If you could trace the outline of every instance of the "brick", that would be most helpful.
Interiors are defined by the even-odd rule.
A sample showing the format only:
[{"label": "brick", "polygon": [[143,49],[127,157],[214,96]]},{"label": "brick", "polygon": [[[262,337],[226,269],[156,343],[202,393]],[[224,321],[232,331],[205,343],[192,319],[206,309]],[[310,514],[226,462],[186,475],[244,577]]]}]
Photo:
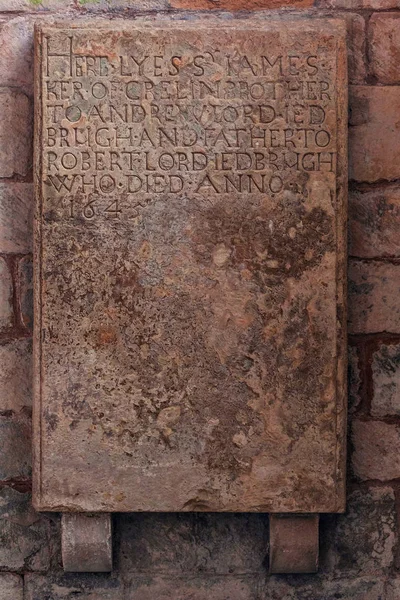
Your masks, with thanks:
[{"label": "brick", "polygon": [[400,477],[400,429],[395,425],[377,421],[366,421],[354,420],[352,427],[352,438],[354,446],[354,452],[352,458],[352,464],[355,476],[363,480],[374,480],[387,481]]},{"label": "brick", "polygon": [[119,542],[117,562],[123,572],[141,573],[154,572],[179,575],[183,576],[186,572],[215,574],[222,575],[236,572],[245,573],[263,572],[268,548],[268,517],[263,514],[202,514],[132,514],[122,515],[117,521],[115,535]]},{"label": "brick", "polygon": [[218,578],[206,577],[190,579],[184,578],[177,580],[160,577],[154,577],[149,585],[147,580],[131,581],[129,586],[130,590],[134,584],[135,594],[135,600],[169,600],[172,598],[175,600],[207,600],[253,600],[255,595],[254,586],[251,581],[245,577],[230,577]]},{"label": "brick", "polygon": [[351,191],[349,199],[349,255],[362,258],[387,257],[400,257],[400,238],[399,234],[400,226],[400,187],[396,185],[390,185],[384,188],[361,191]]},{"label": "brick", "polygon": [[400,265],[375,261],[368,262],[352,260],[349,265],[349,282],[348,286],[349,308],[349,333],[362,333],[391,332],[400,333]]},{"label": "brick", "polygon": [[42,13],[51,10],[61,9],[65,11],[67,9],[74,6],[73,0],[0,0],[0,11],[5,13],[10,12],[33,12],[31,11]]},{"label": "brick", "polygon": [[22,493],[14,489],[7,487],[0,490],[0,568],[13,571],[18,570],[43,572],[56,565],[60,559],[59,536],[59,519],[56,515],[43,516],[33,510],[31,503],[31,497],[29,493]]},{"label": "brick", "polygon": [[18,266],[19,294],[19,302],[20,318],[23,325],[30,329],[33,327],[33,268],[32,259],[29,255],[20,259]]},{"label": "brick", "polygon": [[25,183],[6,182],[8,183],[0,183],[0,252],[11,253],[29,253],[32,249],[32,230],[33,208],[33,184]]},{"label": "brick", "polygon": [[370,66],[371,74],[376,78],[379,83],[388,84],[395,84],[400,82],[400,74],[398,66],[400,61],[400,15],[397,13],[387,13],[383,14],[373,14],[369,22],[368,37]]},{"label": "brick", "polygon": [[17,91],[5,89],[0,89],[0,177],[11,177],[15,174],[22,175],[26,175],[31,167],[32,161],[32,126],[31,103],[26,95]]},{"label": "brick", "polygon": [[10,410],[17,411],[26,406],[31,406],[32,402],[32,392],[31,388],[32,370],[32,347],[31,340],[23,339],[19,339],[0,346],[0,411]]},{"label": "brick", "polygon": [[[257,600],[261,598],[264,600],[383,600],[384,588],[384,582],[376,578],[360,578],[348,580],[343,579],[333,580],[329,580],[314,576],[310,577],[304,582],[304,577],[301,578],[297,577],[289,578],[280,576],[266,579],[262,595],[256,596]],[[227,600],[235,600],[228,597]]]},{"label": "brick", "polygon": [[123,10],[134,9],[142,11],[167,9],[169,6],[168,0],[77,0],[78,7],[85,10],[85,12],[102,11],[108,11],[113,12]]},{"label": "brick", "polygon": [[80,600],[118,600],[123,597],[123,584],[116,577],[100,574],[58,574],[50,573],[46,576],[27,574],[25,577],[25,595],[24,600],[41,600],[45,598],[50,600],[63,600],[76,597]]},{"label": "brick", "polygon": [[125,575],[119,580],[115,574],[110,576],[87,574],[50,574],[46,576],[27,573],[26,578],[25,600],[41,600],[45,598],[60,600],[79,596],[79,600],[116,600],[122,598],[141,600],[206,600],[257,600],[262,598],[266,600],[332,600],[336,598],[342,600],[383,600],[384,582],[378,578],[358,578],[350,580],[325,580],[317,576],[297,578],[273,577],[230,576],[217,578],[211,576],[195,577],[188,575],[182,578],[163,575],[130,578]]},{"label": "brick", "polygon": [[124,589],[123,583],[113,575],[95,574],[71,574],[73,573],[59,574],[50,573],[46,576],[27,574],[25,577],[25,595],[24,600],[41,600],[45,598],[51,600],[64,600],[77,597],[80,600],[118,600],[123,597]]},{"label": "brick", "polygon": [[[35,18],[29,15],[11,19],[0,24],[0,80],[2,86],[17,87],[27,94],[32,96],[33,92],[33,33]],[[41,22],[45,17],[41,15]]]},{"label": "brick", "polygon": [[362,9],[383,10],[398,8],[400,7],[400,0],[316,0],[316,5],[321,8],[347,9],[358,10]]},{"label": "brick", "polygon": [[28,575],[26,577],[25,600],[40,600],[47,598],[54,600],[63,600],[77,596],[81,600],[118,600],[122,598],[141,600],[255,600],[255,586],[252,579],[244,576],[234,577],[215,578],[211,577],[193,578],[188,575],[181,578],[171,578],[160,576],[154,576],[117,579],[115,575],[71,574],[46,576]]},{"label": "brick", "polygon": [[348,408],[350,413],[353,413],[359,407],[361,400],[360,390],[361,384],[361,376],[359,358],[358,348],[353,346],[349,346],[348,351]]},{"label": "brick", "polygon": [[342,515],[330,515],[321,520],[321,572],[329,576],[345,578],[379,576],[389,571],[393,564],[396,544],[396,507],[394,491],[390,486],[382,488],[372,488],[354,491],[348,495],[346,513]]},{"label": "brick", "polygon": [[0,445],[1,449],[0,458],[0,480],[7,480],[17,478],[25,478],[31,476],[31,421],[26,411],[23,411],[19,413],[11,416],[7,415],[0,415]]},{"label": "brick", "polygon": [[400,344],[382,344],[378,350],[373,355],[372,365],[373,381],[373,396],[371,406],[371,415],[381,417],[393,415],[400,416]]},{"label": "brick", "polygon": [[280,8],[288,7],[293,8],[303,8],[313,6],[315,0],[170,0],[170,4],[172,8],[181,9],[203,10],[208,9],[233,10],[254,10]]},{"label": "brick", "polygon": [[11,274],[8,266],[5,260],[0,257],[0,331],[6,330],[12,326],[13,322],[13,310],[12,299],[13,295]]},{"label": "brick", "polygon": [[[324,594],[319,600],[334,600],[338,599],[343,600],[383,600],[384,596],[385,583],[377,578],[373,579],[369,578],[359,578],[354,580],[340,580],[324,583]],[[292,599],[297,600],[297,595]]]},{"label": "brick", "polygon": [[400,579],[398,578],[393,578],[392,576],[388,582],[386,591],[385,600],[399,600],[400,596]]},{"label": "brick", "polygon": [[0,575],[0,600],[23,600],[23,580],[21,576],[15,574],[5,573]]},{"label": "brick", "polygon": [[370,86],[350,86],[349,157],[349,172],[350,178],[358,181],[371,182],[382,180],[392,180],[400,177],[400,131],[398,125],[398,117],[400,110],[400,87],[391,86],[374,87]]},{"label": "brick", "polygon": [[365,19],[361,16],[357,14],[347,13],[343,13],[335,16],[346,19],[348,36],[347,42],[348,46],[348,65],[349,83],[362,83],[365,81],[366,73],[366,64],[365,55],[366,51],[365,28]]}]

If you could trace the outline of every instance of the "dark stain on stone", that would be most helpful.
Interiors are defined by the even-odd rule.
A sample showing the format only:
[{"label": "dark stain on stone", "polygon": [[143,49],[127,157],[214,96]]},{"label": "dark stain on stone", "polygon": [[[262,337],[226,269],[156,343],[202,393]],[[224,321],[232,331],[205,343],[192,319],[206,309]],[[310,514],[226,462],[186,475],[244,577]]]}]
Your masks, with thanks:
[{"label": "dark stain on stone", "polygon": [[320,262],[323,255],[329,250],[333,251],[335,243],[331,217],[322,208],[317,207],[308,212],[302,203],[297,200],[288,201],[285,205],[276,206],[274,211],[250,206],[246,207],[233,203],[221,203],[211,207],[197,223],[193,237],[193,250],[198,260],[208,265],[212,264],[212,256],[217,244],[223,243],[230,252],[226,266],[236,269],[243,267],[249,270],[261,286],[281,282],[282,276],[300,278],[306,269],[311,268]]}]

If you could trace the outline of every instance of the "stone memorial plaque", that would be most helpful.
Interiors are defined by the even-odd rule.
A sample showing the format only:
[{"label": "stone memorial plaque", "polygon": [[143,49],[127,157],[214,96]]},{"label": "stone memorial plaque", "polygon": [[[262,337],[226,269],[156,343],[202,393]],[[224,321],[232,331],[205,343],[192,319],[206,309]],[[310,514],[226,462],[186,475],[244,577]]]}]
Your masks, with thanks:
[{"label": "stone memorial plaque", "polygon": [[345,33],[340,20],[305,20],[291,21],[120,22],[43,26],[36,31],[36,65],[35,370],[35,505],[39,510],[83,511],[213,511],[336,512],[344,509],[345,364],[346,80]]}]

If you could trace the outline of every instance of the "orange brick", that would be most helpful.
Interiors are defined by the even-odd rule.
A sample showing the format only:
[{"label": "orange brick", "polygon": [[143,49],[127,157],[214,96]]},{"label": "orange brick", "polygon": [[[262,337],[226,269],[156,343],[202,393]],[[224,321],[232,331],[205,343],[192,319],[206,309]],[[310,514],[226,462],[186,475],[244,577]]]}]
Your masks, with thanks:
[{"label": "orange brick", "polygon": [[32,149],[31,145],[32,139],[31,107],[29,99],[23,94],[13,89],[2,88],[0,92],[0,177],[11,177],[16,174],[21,175],[26,175],[32,162]]},{"label": "orange brick", "polygon": [[317,0],[316,4],[319,8],[342,9],[347,9],[358,10],[362,9],[383,10],[394,9],[399,7],[399,0]]},{"label": "orange brick", "polygon": [[400,86],[350,86],[350,116],[349,139],[349,164],[350,178],[358,181],[371,182],[382,180],[392,180],[400,178]]},{"label": "orange brick", "polygon": [[400,72],[399,68],[400,54],[400,14],[396,13],[391,13],[379,14],[373,14],[370,20],[369,27],[369,46],[371,70],[373,74],[380,83],[389,84],[395,84],[400,82]]},{"label": "orange brick", "polygon": [[351,191],[349,199],[349,252],[351,256],[363,258],[390,257],[400,257],[400,185],[389,185],[383,187]]},{"label": "orange brick", "polygon": [[232,10],[247,10],[268,9],[285,7],[300,8],[310,7],[314,5],[314,0],[170,0],[171,8],[183,9],[202,10],[209,9]]},{"label": "orange brick", "polygon": [[348,287],[349,305],[349,332],[354,334],[383,332],[400,333],[400,265],[375,261],[361,261],[351,260],[349,266],[349,283]]},{"label": "orange brick", "polygon": [[352,440],[354,447],[354,452],[352,458],[352,464],[354,473],[356,477],[362,480],[366,480],[371,479],[385,481],[400,478],[400,431],[398,426],[394,424],[390,424],[378,421],[366,421],[354,420],[352,428]]}]

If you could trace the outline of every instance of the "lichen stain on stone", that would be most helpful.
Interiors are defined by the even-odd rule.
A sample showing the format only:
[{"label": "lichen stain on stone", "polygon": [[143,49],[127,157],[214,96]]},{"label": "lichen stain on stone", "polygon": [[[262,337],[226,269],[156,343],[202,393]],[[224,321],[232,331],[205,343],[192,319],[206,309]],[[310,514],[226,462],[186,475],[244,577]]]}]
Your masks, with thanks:
[{"label": "lichen stain on stone", "polygon": [[117,332],[110,326],[103,326],[99,327],[96,333],[96,341],[97,347],[104,346],[110,344],[115,344],[117,337]]},{"label": "lichen stain on stone", "polygon": [[[291,203],[289,197],[285,206],[274,206],[273,200],[260,207],[245,207],[240,205],[221,203],[210,207],[203,219],[199,219],[192,235],[192,241],[196,258],[208,266],[212,261],[218,266],[226,265],[230,267],[248,271],[252,274],[258,285],[272,285],[283,276],[299,278],[305,268],[311,268],[320,262],[323,253],[334,248],[334,233],[332,227],[332,217],[319,207],[308,211],[294,197]],[[219,265],[215,260],[224,261]]]}]

